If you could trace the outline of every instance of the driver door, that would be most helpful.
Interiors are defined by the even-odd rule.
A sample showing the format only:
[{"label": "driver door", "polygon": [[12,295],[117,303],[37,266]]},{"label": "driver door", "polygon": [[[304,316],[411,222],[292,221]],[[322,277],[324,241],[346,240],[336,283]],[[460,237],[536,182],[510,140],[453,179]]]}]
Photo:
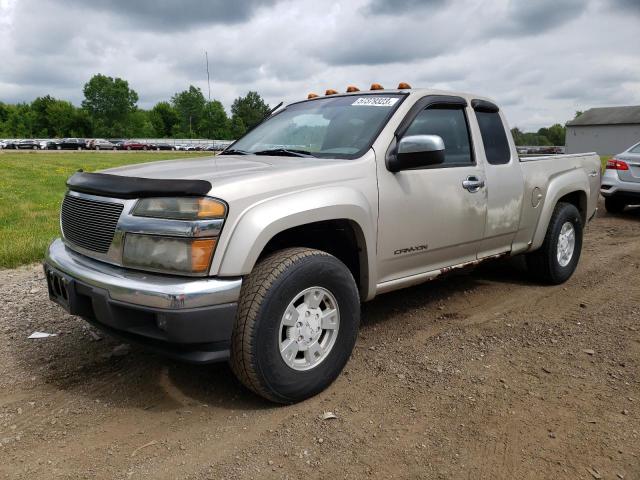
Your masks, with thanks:
[{"label": "driver door", "polygon": [[387,170],[384,160],[377,162],[379,187],[378,256],[379,284],[474,260],[483,238],[487,211],[487,196],[484,184],[479,188],[467,188],[462,183],[471,179],[481,184],[485,181],[484,167],[475,156],[469,124],[466,103],[460,98],[460,103],[448,105],[440,103],[428,106],[417,114],[403,135],[439,135],[445,142],[445,161],[441,164],[393,173]]}]

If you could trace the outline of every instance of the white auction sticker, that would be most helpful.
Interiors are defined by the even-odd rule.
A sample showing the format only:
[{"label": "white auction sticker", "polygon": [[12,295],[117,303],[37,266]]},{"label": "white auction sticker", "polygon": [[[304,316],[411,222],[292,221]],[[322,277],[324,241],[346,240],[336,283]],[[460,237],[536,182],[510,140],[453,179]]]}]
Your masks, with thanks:
[{"label": "white auction sticker", "polygon": [[390,107],[396,104],[399,99],[398,98],[388,97],[371,96],[367,97],[360,97],[351,105],[358,106],[373,106]]}]

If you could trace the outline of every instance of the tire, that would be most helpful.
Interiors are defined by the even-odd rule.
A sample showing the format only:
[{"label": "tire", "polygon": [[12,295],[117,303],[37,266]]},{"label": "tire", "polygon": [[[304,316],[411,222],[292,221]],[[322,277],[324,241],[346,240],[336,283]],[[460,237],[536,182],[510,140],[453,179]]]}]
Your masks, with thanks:
[{"label": "tire", "polygon": [[622,213],[626,206],[626,205],[622,199],[614,197],[605,197],[605,208],[609,213],[613,214],[617,214]]},{"label": "tire", "polygon": [[[581,252],[583,240],[583,221],[579,211],[573,204],[561,202],[556,205],[550,220],[544,241],[540,249],[526,255],[526,261],[529,272],[538,280],[546,284],[557,285],[565,282],[571,277],[577,266]],[[573,228],[573,247],[569,256],[565,249],[565,256],[561,255],[562,243],[559,248],[562,233],[568,234]]]},{"label": "tire", "polygon": [[[305,248],[289,248],[271,254],[258,262],[242,286],[237,315],[232,337],[230,364],[236,376],[248,388],[257,394],[273,402],[289,404],[311,397],[328,387],[338,376],[347,362],[355,345],[359,326],[360,308],[359,296],[356,284],[348,268],[336,258],[322,251]],[[286,362],[280,351],[281,344],[285,342],[300,344],[289,336],[292,330],[296,331],[294,338],[302,338],[312,330],[295,330],[307,318],[319,323],[318,316],[305,310],[307,294],[313,295],[317,292],[324,295],[316,311],[322,314],[330,311],[335,307],[337,318],[332,316],[335,325],[325,330],[321,329],[316,344],[324,342],[325,350],[307,350],[314,364],[305,366],[307,355],[304,351],[291,356],[289,362],[302,362],[294,368]],[[285,312],[290,308],[295,312],[292,302],[298,298],[304,298],[304,303],[296,307],[306,312],[301,321],[293,320],[295,326],[285,327]]]}]

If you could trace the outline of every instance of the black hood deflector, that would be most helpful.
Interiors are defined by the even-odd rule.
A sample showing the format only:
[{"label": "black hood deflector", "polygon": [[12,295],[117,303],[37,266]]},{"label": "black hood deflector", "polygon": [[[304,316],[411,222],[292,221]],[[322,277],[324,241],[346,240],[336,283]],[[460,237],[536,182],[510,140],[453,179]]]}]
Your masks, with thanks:
[{"label": "black hood deflector", "polygon": [[69,178],[66,183],[68,188],[73,191],[95,195],[124,199],[156,197],[189,196],[200,196],[207,195],[212,187],[210,182],[202,180],[170,179],[153,179],[137,177],[131,177],[98,173],[78,172]]}]

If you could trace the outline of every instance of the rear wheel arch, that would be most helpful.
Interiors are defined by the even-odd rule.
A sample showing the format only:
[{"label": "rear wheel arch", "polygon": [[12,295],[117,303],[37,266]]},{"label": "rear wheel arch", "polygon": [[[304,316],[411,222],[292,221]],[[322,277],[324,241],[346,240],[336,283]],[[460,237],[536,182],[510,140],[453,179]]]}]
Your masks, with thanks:
[{"label": "rear wheel arch", "polygon": [[544,204],[541,206],[542,210],[534,234],[532,244],[530,250],[535,250],[541,247],[548,229],[552,215],[557,205],[562,202],[574,205],[580,213],[583,224],[586,225],[588,213],[588,194],[584,184],[578,176],[581,172],[576,170],[569,174],[575,177],[559,177],[550,183],[546,192]]}]

